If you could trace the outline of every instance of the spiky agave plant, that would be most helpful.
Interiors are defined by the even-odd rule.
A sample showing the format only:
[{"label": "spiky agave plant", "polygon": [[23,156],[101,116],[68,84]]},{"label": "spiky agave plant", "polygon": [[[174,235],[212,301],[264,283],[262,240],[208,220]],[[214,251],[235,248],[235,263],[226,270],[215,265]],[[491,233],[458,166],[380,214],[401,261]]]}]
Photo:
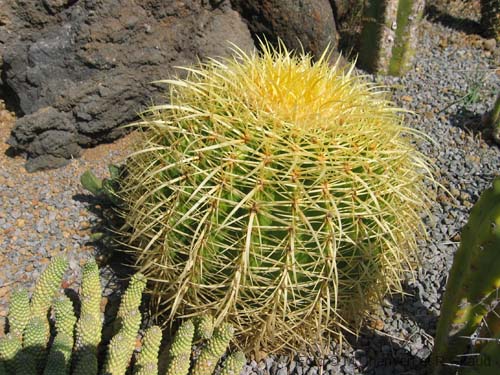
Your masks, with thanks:
[{"label": "spiky agave plant", "polygon": [[433,178],[425,158],[414,149],[413,140],[419,137],[416,132],[403,126],[401,112],[385,99],[385,91],[354,76],[352,67],[346,70],[327,65],[328,53],[314,63],[308,55],[292,55],[282,44],[277,50],[262,42],[262,53],[248,55],[236,49],[234,58],[220,61],[211,60],[197,68],[187,68],[188,78],[162,81],[170,85],[170,103],[150,108],[140,125],[143,131],[143,141],[127,161],[127,174],[118,193],[127,206],[124,213],[131,248],[137,253],[137,264],[152,282],[158,308],[172,318],[182,315],[195,316],[210,311],[218,318],[216,324],[228,318],[235,326],[246,349],[296,349],[328,332],[339,334],[342,328],[355,329],[376,296],[401,290],[401,280],[417,247],[416,235],[424,232],[421,215],[429,198],[423,180]]}]

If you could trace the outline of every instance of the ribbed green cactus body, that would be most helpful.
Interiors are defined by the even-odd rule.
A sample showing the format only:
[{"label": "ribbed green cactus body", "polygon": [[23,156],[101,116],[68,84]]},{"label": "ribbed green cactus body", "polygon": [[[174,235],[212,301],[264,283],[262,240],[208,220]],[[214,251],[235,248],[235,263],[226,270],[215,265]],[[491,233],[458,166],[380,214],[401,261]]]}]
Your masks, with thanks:
[{"label": "ribbed green cactus body", "polygon": [[154,326],[146,330],[142,342],[141,352],[137,355],[136,362],[134,368],[134,374],[136,375],[157,374],[158,370],[158,358],[159,350],[162,338],[162,333],[160,327]]},{"label": "ribbed green cactus body", "polygon": [[9,332],[13,335],[20,337],[22,337],[24,330],[30,319],[30,305],[29,296],[27,290],[20,290],[12,293],[12,295],[10,300],[8,318],[10,330]]},{"label": "ribbed green cactus body", "polygon": [[70,299],[66,295],[62,295],[59,299],[55,300],[53,305],[55,313],[55,323],[56,329],[58,333],[64,333],[65,335],[73,337],[74,333],[74,330],[77,319],[74,312],[73,305]]},{"label": "ribbed green cactus body", "polygon": [[399,76],[405,73],[411,68],[418,39],[418,27],[424,11],[425,0],[373,0],[366,3],[363,16],[363,28],[360,39],[361,43],[358,61],[363,68],[372,72]]},{"label": "ribbed green cactus body", "polygon": [[43,374],[46,375],[68,375],[70,370],[71,360],[72,351],[74,342],[73,341],[73,335],[69,335],[63,332],[57,334],[51,346]]},{"label": "ribbed green cactus body", "polygon": [[10,373],[14,373],[15,369],[15,361],[17,354],[21,351],[22,347],[22,340],[17,336],[8,334],[5,338],[0,339],[0,361],[5,363],[6,368]]},{"label": "ribbed green cactus body", "polygon": [[44,363],[46,355],[46,349],[48,337],[46,336],[48,322],[43,318],[36,316],[31,318],[25,328],[23,336],[23,350],[34,358],[37,368],[43,368]]},{"label": "ribbed green cactus body", "polygon": [[76,360],[75,366],[72,375],[97,375],[98,371],[98,361],[97,356],[94,350],[83,350]]},{"label": "ribbed green cactus body", "polygon": [[500,246],[500,178],[495,178],[492,187],[484,191],[478,201],[472,209],[468,222],[462,231],[460,247],[455,255],[454,260],[447,283],[441,311],[441,316],[438,324],[433,353],[433,359],[436,364],[434,374],[442,374],[444,370],[443,363],[460,359],[454,356],[466,353],[469,343],[469,339],[478,329],[483,320],[487,319],[492,305],[498,303],[498,290],[500,286],[500,257],[498,253]]},{"label": "ribbed green cactus body", "polygon": [[207,340],[211,338],[213,333],[214,327],[214,319],[212,315],[206,314],[196,318],[194,321],[195,323],[195,340]]},{"label": "ribbed green cactus body", "polygon": [[154,107],[143,117],[144,142],[128,161],[120,195],[123,200],[131,248],[137,252],[138,265],[151,281],[154,299],[170,317],[202,315],[209,311],[218,317],[217,324],[227,319],[236,325],[244,347],[269,346],[270,350],[314,341],[326,331],[338,334],[344,326],[356,327],[371,303],[384,292],[401,290],[400,281],[410,263],[409,253],[416,252],[416,234],[425,232],[421,217],[430,196],[422,181],[431,177],[424,157],[416,151],[409,140],[419,136],[402,126],[400,115],[377,89],[353,76],[350,71],[327,65],[326,57],[315,63],[307,56],[294,56],[281,46],[279,52],[264,44],[264,54],[248,56],[241,53],[235,59],[209,63],[191,71],[185,81],[170,81],[170,104]]},{"label": "ribbed green cactus body", "polygon": [[121,318],[128,314],[130,311],[137,310],[141,304],[142,298],[142,294],[146,286],[146,281],[145,276],[139,273],[135,273],[132,277],[126,290],[122,297],[118,313],[118,317]]},{"label": "ribbed green cactus body", "polygon": [[31,300],[31,310],[33,315],[42,316],[46,316],[53,299],[58,291],[60,287],[63,276],[68,266],[67,260],[62,257],[55,257],[43,272],[36,284]]},{"label": "ribbed green cactus body", "polygon": [[165,375],[188,375],[190,366],[190,355],[185,353],[178,356],[170,358],[168,365],[167,370]]},{"label": "ribbed green cactus body", "polygon": [[226,323],[219,328],[215,330],[213,335],[201,352],[196,362],[192,371],[192,375],[211,375],[215,369],[218,362],[225,352],[234,333],[234,328]]},{"label": "ribbed green cactus body", "polygon": [[224,363],[223,369],[221,370],[220,375],[239,375],[243,367],[246,363],[246,359],[244,353],[239,351],[228,356],[228,357]]},{"label": "ribbed green cactus body", "polygon": [[102,289],[100,282],[98,265],[95,260],[91,258],[84,266],[82,272],[81,301],[81,314],[83,315],[90,314],[100,318],[101,313],[100,308]]},{"label": "ribbed green cactus body", "polygon": [[36,356],[34,354],[27,351],[20,351],[15,360],[15,375],[31,375],[39,373],[39,368],[37,362]]},{"label": "ribbed green cactus body", "polygon": [[141,322],[141,315],[139,310],[132,310],[126,315],[122,317],[122,327],[115,337],[113,337],[108,348],[108,352],[105,364],[105,373],[111,375],[125,375],[134,351],[138,332]]},{"label": "ribbed green cactus body", "polygon": [[101,340],[102,328],[102,324],[101,319],[89,314],[90,315],[84,315],[80,317],[76,325],[75,349],[87,348],[91,347],[96,349]]},{"label": "ribbed green cactus body", "polygon": [[190,364],[191,349],[195,331],[195,326],[192,319],[182,322],[175,335],[168,354],[168,362],[166,375],[187,375],[189,370]]},{"label": "ribbed green cactus body", "polygon": [[169,352],[169,356],[174,357],[179,356],[185,354],[189,355],[191,351],[191,347],[194,335],[195,328],[192,320],[187,320],[182,323],[175,335]]}]

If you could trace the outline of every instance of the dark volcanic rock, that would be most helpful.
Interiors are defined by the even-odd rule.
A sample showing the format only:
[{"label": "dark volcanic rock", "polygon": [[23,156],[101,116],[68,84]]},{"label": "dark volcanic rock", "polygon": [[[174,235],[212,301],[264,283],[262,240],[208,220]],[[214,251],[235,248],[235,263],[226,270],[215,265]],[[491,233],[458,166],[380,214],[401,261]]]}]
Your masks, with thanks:
[{"label": "dark volcanic rock", "polygon": [[228,0],[213,2],[194,0],[147,0],[139,2],[132,0],[50,0],[37,1],[19,0],[8,2],[0,12],[0,41],[1,85],[20,116],[13,130],[8,144],[28,155],[27,169],[33,170],[61,166],[69,158],[78,156],[81,147],[89,147],[101,142],[112,141],[124,133],[121,125],[131,122],[143,108],[158,100],[163,89],[151,82],[179,73],[173,66],[193,64],[208,57],[228,56],[231,41],[247,52],[253,49],[253,42],[249,30],[236,11],[232,10]]},{"label": "dark volcanic rock", "polygon": [[282,39],[286,46],[291,49],[299,50],[303,49],[307,52],[311,52],[314,56],[319,56],[329,44],[333,49],[337,44],[337,36],[332,7],[328,0],[230,0],[233,5],[247,21],[253,34],[258,37],[264,36],[274,43],[278,38]]}]

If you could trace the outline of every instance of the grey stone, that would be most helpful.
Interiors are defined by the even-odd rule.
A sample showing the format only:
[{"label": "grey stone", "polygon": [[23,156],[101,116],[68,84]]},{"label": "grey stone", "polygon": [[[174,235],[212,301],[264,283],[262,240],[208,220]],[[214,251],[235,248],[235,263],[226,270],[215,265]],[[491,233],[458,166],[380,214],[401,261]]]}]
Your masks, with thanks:
[{"label": "grey stone", "polygon": [[337,45],[338,38],[330,0],[230,0],[234,7],[247,21],[250,29],[254,36],[262,38],[264,36],[274,43],[280,38],[288,48],[299,51],[303,50],[317,56],[321,55],[328,45],[334,49]]},{"label": "grey stone", "polygon": [[[231,54],[230,41],[246,52],[252,51],[254,47],[250,32],[238,13],[230,8],[229,0],[210,2],[193,0],[171,1],[152,0],[145,2],[126,0],[92,1],[44,0],[40,2],[25,1],[7,2],[0,12],[0,20],[8,19],[0,35],[0,55],[3,61],[2,83],[11,94],[19,116],[12,133],[9,143],[13,148],[25,153],[29,159],[25,167],[31,171],[64,165],[70,158],[78,156],[81,148],[112,141],[125,133],[121,125],[135,121],[138,113],[153,102],[164,101],[165,86],[153,85],[153,81],[180,74],[173,66],[194,64],[209,57],[223,57]],[[50,130],[59,132],[40,135]],[[49,116],[55,121],[46,121]],[[49,136],[58,138],[50,141]]]}]

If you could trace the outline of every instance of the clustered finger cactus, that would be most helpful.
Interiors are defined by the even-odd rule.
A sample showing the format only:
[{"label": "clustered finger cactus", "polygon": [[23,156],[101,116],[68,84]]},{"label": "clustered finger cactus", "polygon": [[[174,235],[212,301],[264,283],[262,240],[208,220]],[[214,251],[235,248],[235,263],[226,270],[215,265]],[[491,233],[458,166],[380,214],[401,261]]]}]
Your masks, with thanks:
[{"label": "clustered finger cactus", "polygon": [[[462,231],[460,247],[455,255],[447,283],[434,345],[432,363],[435,364],[434,375],[457,373],[457,365],[466,364],[459,374],[500,374],[500,215],[500,178],[496,177],[492,187],[484,191],[477,203],[473,207],[467,224]],[[473,348],[469,348],[474,341]]]},{"label": "clustered finger cactus", "polygon": [[221,321],[227,319],[234,324],[241,343],[248,350],[298,349],[321,338],[323,334],[339,335],[343,328],[355,330],[373,301],[388,292],[400,291],[404,272],[411,268],[411,257],[415,254],[417,234],[426,232],[421,219],[430,195],[423,182],[433,180],[425,158],[416,151],[413,143],[420,135],[403,125],[401,111],[388,102],[384,91],[353,75],[352,70],[329,66],[327,52],[316,63],[308,56],[292,54],[281,45],[277,51],[263,42],[261,54],[247,55],[237,49],[235,58],[203,64],[198,68],[189,68],[187,79],[163,81],[170,85],[170,104],[152,107],[139,125],[143,132],[143,141],[126,163],[126,174],[117,193],[123,203],[124,235],[137,258],[138,268],[150,279],[158,311],[168,313],[171,320],[179,316],[199,316],[210,310]]},{"label": "clustered finger cactus", "polygon": [[[146,330],[140,342],[140,350],[134,357],[142,318],[139,308],[146,283],[144,276],[139,273],[133,276],[121,300],[115,326],[117,332],[106,347],[105,360],[99,366],[103,319],[101,311],[101,287],[98,268],[94,259],[84,264],[80,298],[81,306],[79,319],[75,314],[72,301],[64,295],[57,297],[63,276],[68,263],[62,258],[55,258],[42,274],[30,301],[28,294],[25,290],[16,291],[12,294],[8,318],[10,330],[6,337],[0,339],[0,374],[11,375],[91,375],[100,373],[106,375],[125,375],[131,368],[134,375],[154,375],[165,372],[159,372],[159,356],[162,334],[160,327],[152,326]],[[213,318],[205,316],[197,320],[196,331],[204,333],[200,354],[190,372],[193,339],[195,328],[192,320],[185,321],[174,338],[172,346],[167,355],[169,375],[211,375],[228,347],[233,335],[233,328],[226,323],[213,330]],[[221,373],[237,375],[247,361],[241,351],[230,355],[224,362]],[[47,315],[52,307],[54,318],[55,336],[50,339],[50,322]],[[189,332],[186,336],[186,326]]]}]

